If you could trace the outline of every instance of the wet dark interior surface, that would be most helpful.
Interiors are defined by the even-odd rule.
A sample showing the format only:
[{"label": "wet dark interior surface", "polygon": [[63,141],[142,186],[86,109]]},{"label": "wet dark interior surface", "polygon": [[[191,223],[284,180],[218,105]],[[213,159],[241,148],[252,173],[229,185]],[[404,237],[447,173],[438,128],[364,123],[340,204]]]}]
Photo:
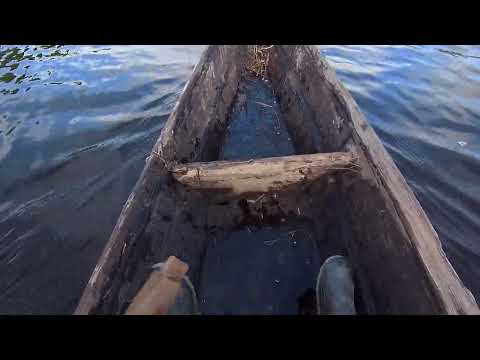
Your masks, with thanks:
[{"label": "wet dark interior surface", "polygon": [[[287,217],[274,221],[240,227],[221,239],[211,238],[206,251],[200,283],[199,294],[200,310],[206,314],[298,314],[299,298],[309,290],[314,288],[315,280],[320,265],[319,254],[311,225],[307,220],[303,220],[299,217]],[[223,150],[223,159],[236,160],[291,155],[295,153],[272,90],[267,82],[257,78],[247,78],[240,87],[240,92],[232,114],[231,121]]]},{"label": "wet dark interior surface", "polygon": [[[67,314],[72,313],[116,222],[121,209],[139,176],[148,155],[201,53],[204,46],[0,45],[0,314]],[[468,45],[424,45],[366,46],[322,45],[321,51],[355,99],[412,188],[439,235],[446,254],[466,286],[480,298],[480,116],[480,47]],[[247,157],[278,155],[282,147],[266,152],[261,140],[253,145],[245,141],[241,148],[230,140],[225,156]],[[267,130],[267,140],[275,137]],[[259,145],[263,154],[254,153]],[[251,127],[243,125],[243,130],[252,131]]]},{"label": "wet dark interior surface", "polygon": [[210,242],[206,253],[199,296],[200,308],[204,314],[298,314],[299,300],[309,289],[313,289],[320,264],[317,247],[312,235],[312,229],[307,222],[289,221],[284,224],[267,225],[257,228],[246,227],[231,233],[227,238]]},{"label": "wet dark interior surface", "polygon": [[233,111],[230,123],[228,127],[222,154],[221,158],[225,160],[246,160],[254,158],[260,158],[291,155],[295,153],[292,143],[284,123],[281,119],[281,113],[272,89],[267,81],[252,77],[247,77],[239,87],[238,98]]}]

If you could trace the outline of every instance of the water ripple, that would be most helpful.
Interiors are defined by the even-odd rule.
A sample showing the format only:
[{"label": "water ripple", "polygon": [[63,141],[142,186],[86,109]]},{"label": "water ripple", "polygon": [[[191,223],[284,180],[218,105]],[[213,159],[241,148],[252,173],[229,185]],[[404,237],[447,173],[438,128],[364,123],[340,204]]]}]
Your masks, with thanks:
[{"label": "water ripple", "polygon": [[[144,164],[145,159],[175,103],[204,46],[106,46],[10,45],[0,47],[0,182],[0,313],[71,313],[86,281]],[[319,47],[354,97],[408,181],[438,232],[447,255],[467,286],[480,298],[480,133],[480,46],[340,46],[330,45]]]}]

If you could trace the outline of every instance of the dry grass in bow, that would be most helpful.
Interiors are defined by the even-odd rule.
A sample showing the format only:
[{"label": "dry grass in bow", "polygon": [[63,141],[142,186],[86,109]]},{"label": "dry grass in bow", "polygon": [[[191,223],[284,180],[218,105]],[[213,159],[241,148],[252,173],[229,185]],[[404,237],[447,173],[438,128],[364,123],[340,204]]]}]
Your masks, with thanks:
[{"label": "dry grass in bow", "polygon": [[258,77],[264,79],[266,74],[266,70],[268,65],[269,59],[269,51],[267,51],[273,47],[273,45],[254,45],[251,47],[251,51],[248,64],[247,69]]}]

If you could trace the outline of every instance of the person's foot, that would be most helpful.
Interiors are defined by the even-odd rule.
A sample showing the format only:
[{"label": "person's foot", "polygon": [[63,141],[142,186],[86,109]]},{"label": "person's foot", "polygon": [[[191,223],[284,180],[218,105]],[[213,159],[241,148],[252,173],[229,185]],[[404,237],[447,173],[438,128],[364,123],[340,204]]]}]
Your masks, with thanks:
[{"label": "person's foot", "polygon": [[322,315],[356,315],[354,299],[354,285],[352,271],[345,257],[338,255],[327,258],[321,267],[317,279],[316,287],[317,307],[317,314]]}]

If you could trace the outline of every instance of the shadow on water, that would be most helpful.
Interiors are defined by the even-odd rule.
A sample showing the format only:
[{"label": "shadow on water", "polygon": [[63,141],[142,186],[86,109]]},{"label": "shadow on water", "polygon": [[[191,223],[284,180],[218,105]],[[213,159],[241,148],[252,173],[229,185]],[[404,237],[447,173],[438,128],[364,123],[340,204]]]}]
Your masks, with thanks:
[{"label": "shadow on water", "polygon": [[[168,115],[171,111],[203,48],[199,46],[97,46],[24,45],[20,46],[0,46],[0,313],[15,314],[71,313],[108,238],[120,212]],[[480,48],[475,46],[321,46],[322,51],[354,97],[408,181],[438,232],[447,255],[467,287],[480,299],[480,170]],[[272,108],[252,103],[238,114],[243,120],[232,124],[224,157],[250,158],[288,153],[288,143],[276,142],[276,128]],[[254,146],[246,147],[256,135],[267,134],[271,129],[272,137],[264,137]],[[260,90],[256,102],[272,105]],[[267,119],[262,124],[252,121],[259,114]]]}]

